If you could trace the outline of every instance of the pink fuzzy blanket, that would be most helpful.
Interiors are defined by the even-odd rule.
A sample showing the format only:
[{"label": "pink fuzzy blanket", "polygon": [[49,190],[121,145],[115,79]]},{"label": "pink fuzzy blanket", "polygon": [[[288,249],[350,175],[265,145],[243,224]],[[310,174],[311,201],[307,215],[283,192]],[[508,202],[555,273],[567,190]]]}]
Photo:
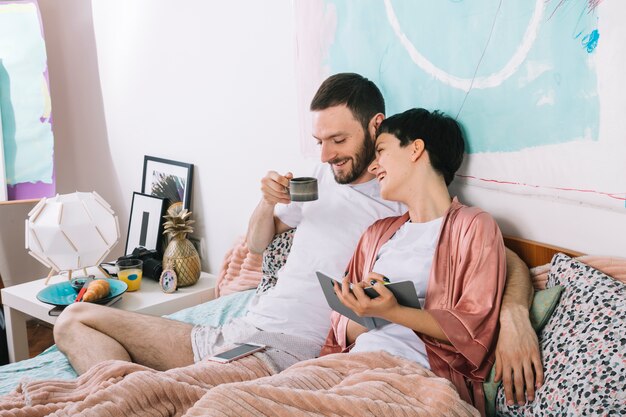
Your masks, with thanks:
[{"label": "pink fuzzy blanket", "polygon": [[162,372],[155,371],[136,364],[117,361],[103,362],[74,381],[44,381],[21,383],[14,392],[0,398],[0,416],[96,416],[100,417],[119,416],[405,416],[479,416],[478,411],[460,399],[452,384],[413,362],[382,353],[337,354],[302,362],[274,376],[268,365],[253,355],[227,365],[206,362]]}]

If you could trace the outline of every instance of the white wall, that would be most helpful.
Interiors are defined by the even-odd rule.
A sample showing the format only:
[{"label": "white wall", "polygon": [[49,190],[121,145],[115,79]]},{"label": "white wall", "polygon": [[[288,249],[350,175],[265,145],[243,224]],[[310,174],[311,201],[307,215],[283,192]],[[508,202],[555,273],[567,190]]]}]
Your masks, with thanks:
[{"label": "white wall", "polygon": [[[196,164],[194,208],[198,222],[198,234],[206,238],[207,268],[215,273],[224,253],[236,236],[245,232],[246,222],[259,197],[259,180],[268,169],[304,171],[315,163],[315,159],[305,159],[300,148],[297,122],[293,4],[290,0],[268,1],[237,0],[226,2],[193,0],[175,4],[161,0],[93,0],[94,23],[109,142],[116,171],[122,181],[122,194],[128,208],[132,192],[140,187],[143,154],[151,154]],[[468,187],[454,190],[470,203],[479,205],[494,213],[506,233],[591,253],[622,255],[626,240],[625,213],[545,199]],[[602,122],[605,130],[620,120],[605,118]],[[623,42],[612,42],[617,49]]]},{"label": "white wall", "polygon": [[[94,21],[109,141],[116,170],[122,182],[122,193],[128,208],[132,191],[140,186],[142,154],[150,154],[194,163],[197,167],[194,186],[196,215],[200,235],[205,236],[210,270],[216,271],[223,254],[235,236],[245,231],[245,223],[259,196],[258,179],[269,169],[303,171],[315,161],[303,158],[299,143],[296,113],[294,27],[293,5],[290,0],[268,1],[237,0],[225,2],[196,0],[174,3],[161,0],[94,0]],[[549,198],[507,193],[462,185],[452,189],[468,203],[479,205],[493,213],[506,233],[590,253],[621,255],[626,244],[626,210],[613,210]],[[602,24],[604,62],[614,62],[610,56],[619,56],[626,31],[618,20],[624,9],[614,1],[602,6],[618,9],[604,11]],[[601,136],[623,141],[622,103],[618,100],[604,103]],[[621,69],[612,64],[599,68],[600,94],[616,86],[601,80],[623,80]],[[587,161],[602,167],[602,161]],[[625,93],[605,96],[626,97]]]},{"label": "white wall", "polygon": [[[91,2],[83,0],[38,0],[45,35],[52,104],[53,128],[55,140],[54,154],[57,191],[62,194],[77,191],[98,191],[120,216],[121,224],[127,224],[128,211],[122,198],[122,191],[118,175],[114,168],[106,129],[98,69]],[[0,273],[6,286],[45,276],[46,270],[38,261],[28,255],[24,247],[24,222],[33,202],[0,205]],[[113,257],[118,256],[124,248],[122,243],[111,252]]]},{"label": "white wall", "polygon": [[[122,235],[125,239],[132,192],[140,190],[143,156],[147,154],[196,164],[193,208],[197,222],[197,234],[204,237],[204,269],[217,272],[224,253],[238,235],[245,233],[247,221],[260,196],[259,181],[268,169],[307,173],[317,160],[302,156],[297,113],[293,6],[291,0],[258,1],[248,0],[215,1],[193,0],[178,2],[159,0],[39,0],[46,37],[54,120],[56,173],[59,193],[96,190],[111,204],[120,217]],[[623,211],[609,211],[565,202],[468,187],[457,190],[467,202],[480,205],[495,214],[504,232],[591,253],[622,255],[626,240],[626,224]],[[612,119],[603,120],[604,129],[614,126],[624,109],[614,109]],[[15,233],[15,247],[23,247],[23,233]],[[123,238],[113,255],[123,251]]]},{"label": "white wall", "polygon": [[269,169],[307,174],[317,160],[302,157],[298,135],[295,90],[295,53],[292,3],[288,0],[272,1],[237,0],[227,1],[190,0],[183,2],[156,0],[93,0],[93,13],[100,75],[110,150],[126,207],[130,207],[132,191],[141,189],[143,156],[147,154],[195,164],[192,207],[197,221],[195,235],[204,236],[204,268],[217,273],[224,254],[237,236],[245,233],[248,219],[260,197],[260,180]]}]

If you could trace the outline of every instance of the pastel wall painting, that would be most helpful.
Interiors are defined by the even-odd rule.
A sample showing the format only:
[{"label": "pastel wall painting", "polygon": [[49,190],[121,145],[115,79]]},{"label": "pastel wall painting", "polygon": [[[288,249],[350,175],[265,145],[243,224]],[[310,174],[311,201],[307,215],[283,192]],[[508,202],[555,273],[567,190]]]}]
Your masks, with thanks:
[{"label": "pastel wall painting", "polygon": [[48,80],[46,49],[37,1],[24,1],[14,2],[0,1],[0,103],[1,139],[3,159],[0,165],[4,174],[0,176],[3,191],[0,195],[11,200],[37,198],[54,195],[55,189],[53,162],[53,142],[51,103]]},{"label": "pastel wall painting", "polygon": [[[600,0],[530,0],[513,2],[501,0],[384,0],[363,2],[358,0],[296,0],[298,90],[301,109],[306,109],[319,83],[328,75],[340,72],[357,72],[373,80],[381,89],[386,100],[388,116],[415,107],[441,110],[463,123],[469,146],[466,162],[459,173],[459,180],[483,187],[498,188],[508,192],[553,195],[562,191],[569,199],[624,207],[625,192],[606,192],[608,187],[619,186],[625,191],[624,181],[618,183],[594,169],[581,169],[579,161],[581,154],[605,153],[606,149],[600,144],[601,101],[612,99],[600,97],[598,89],[598,67],[605,64],[597,56],[603,45],[600,10],[605,3]],[[301,116],[304,153],[311,153],[314,146],[310,134],[310,118],[304,110]]]}]

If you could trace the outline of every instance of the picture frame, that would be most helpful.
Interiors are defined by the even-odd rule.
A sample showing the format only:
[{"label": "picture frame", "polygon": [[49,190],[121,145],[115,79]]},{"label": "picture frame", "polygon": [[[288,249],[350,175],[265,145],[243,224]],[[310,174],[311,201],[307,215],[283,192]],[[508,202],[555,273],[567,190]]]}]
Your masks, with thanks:
[{"label": "picture frame", "polygon": [[131,207],[129,224],[126,242],[125,253],[127,255],[131,254],[136,247],[142,246],[149,250],[155,250],[161,254],[161,248],[163,236],[163,216],[166,210],[166,199],[144,193],[134,192]]},{"label": "picture frame", "polygon": [[144,160],[142,184],[141,193],[168,199],[168,207],[181,201],[184,209],[191,210],[192,183],[193,177],[193,164],[176,161],[145,155]]}]

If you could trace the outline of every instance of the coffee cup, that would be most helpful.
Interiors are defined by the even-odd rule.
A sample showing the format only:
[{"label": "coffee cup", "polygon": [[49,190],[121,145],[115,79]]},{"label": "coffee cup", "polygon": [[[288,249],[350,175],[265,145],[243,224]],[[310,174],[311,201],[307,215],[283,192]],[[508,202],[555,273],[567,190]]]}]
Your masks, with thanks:
[{"label": "coffee cup", "polygon": [[289,192],[291,201],[296,202],[300,202],[313,201],[318,199],[318,186],[317,179],[313,177],[297,177],[289,180]]}]

